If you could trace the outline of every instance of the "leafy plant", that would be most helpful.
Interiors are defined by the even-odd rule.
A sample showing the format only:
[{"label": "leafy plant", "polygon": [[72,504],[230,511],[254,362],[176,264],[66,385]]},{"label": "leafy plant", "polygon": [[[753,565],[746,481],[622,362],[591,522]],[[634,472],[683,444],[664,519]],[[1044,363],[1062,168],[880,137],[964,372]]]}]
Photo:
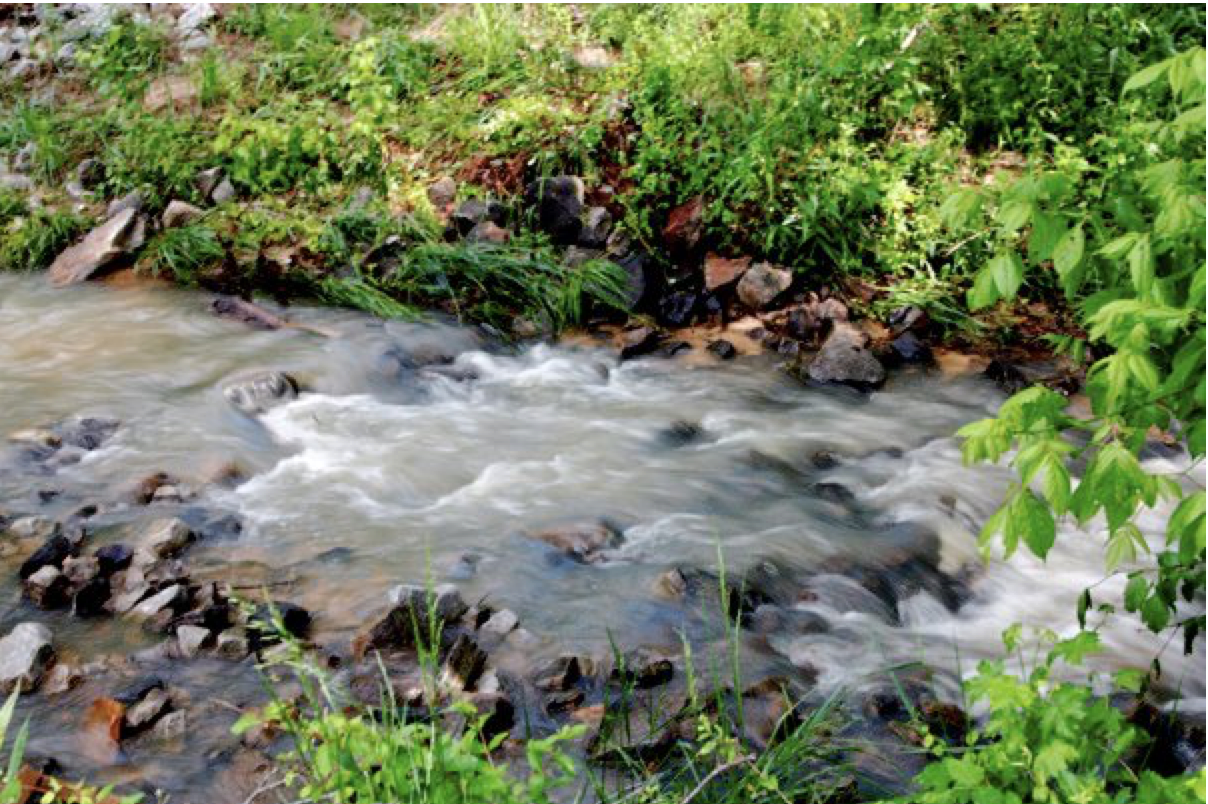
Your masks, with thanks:
[{"label": "leafy plant", "polygon": [[83,216],[39,207],[26,215],[13,218],[0,233],[0,270],[38,270],[46,267],[88,227],[89,220]]},{"label": "leafy plant", "polygon": [[[1151,550],[1133,519],[1141,506],[1152,507],[1164,498],[1180,501],[1167,523],[1166,543],[1150,566],[1130,571],[1124,604],[1155,631],[1166,629],[1178,612],[1178,600],[1203,598],[1205,579],[1204,490],[1184,491],[1180,472],[1164,474],[1147,471],[1138,458],[1152,430],[1168,433],[1198,462],[1205,454],[1205,380],[1204,49],[1194,48],[1145,68],[1126,83],[1125,93],[1153,90],[1161,79],[1168,93],[1166,120],[1142,114],[1132,123],[1098,178],[1083,166],[1025,177],[988,200],[970,191],[954,197],[948,210],[958,220],[976,219],[985,200],[997,201],[991,224],[996,254],[974,279],[968,302],[975,308],[1014,297],[1034,275],[1051,275],[1081,312],[1090,342],[1070,339],[1064,345],[1077,358],[1093,349],[1099,356],[1086,371],[1092,415],[1081,419],[1067,413],[1063,396],[1043,388],[1030,388],[1008,401],[997,416],[961,429],[967,461],[998,460],[1014,449],[1011,462],[1021,474],[1004,507],[985,524],[983,544],[1002,532],[1008,556],[1021,540],[1042,559],[1055,542],[1057,518],[1069,514],[1082,524],[1104,515],[1107,529],[1106,562],[1110,573]],[[1183,630],[1187,651],[1204,629],[1204,615],[1194,613],[1172,623]],[[1069,467],[1074,460],[1086,461],[1081,480],[1075,486]],[[1092,603],[1089,590],[1080,602],[1080,621]]]},{"label": "leafy plant", "polygon": [[[1051,633],[1046,638],[1055,643],[1044,660],[1029,670],[1026,665],[1018,626],[1004,633],[1005,648],[1019,659],[1021,677],[1008,673],[1003,661],[983,662],[964,686],[967,700],[987,709],[980,726],[968,733],[965,746],[950,746],[925,732],[924,744],[930,748],[935,760],[914,779],[920,789],[904,800],[916,804],[1027,804],[1045,802],[1082,802],[1086,804],[1159,804],[1190,804],[1203,801],[1205,772],[1169,779],[1142,768],[1146,736],[1106,697],[1096,696],[1088,684],[1058,680],[1058,662],[1079,666],[1086,655],[1099,649],[1097,635],[1090,631],[1059,643]],[[1117,687],[1136,689],[1136,674],[1121,674],[1116,679]]]},{"label": "leafy plant", "polygon": [[166,61],[167,35],[157,25],[124,19],[110,26],[95,42],[82,47],[78,59],[90,81],[104,94],[131,100],[140,100],[152,76],[163,68]]},{"label": "leafy plant", "polygon": [[225,256],[225,249],[216,232],[202,221],[179,227],[165,230],[155,236],[145,247],[140,257],[139,266],[156,277],[166,274],[182,285],[196,285],[198,271],[221,261]]}]

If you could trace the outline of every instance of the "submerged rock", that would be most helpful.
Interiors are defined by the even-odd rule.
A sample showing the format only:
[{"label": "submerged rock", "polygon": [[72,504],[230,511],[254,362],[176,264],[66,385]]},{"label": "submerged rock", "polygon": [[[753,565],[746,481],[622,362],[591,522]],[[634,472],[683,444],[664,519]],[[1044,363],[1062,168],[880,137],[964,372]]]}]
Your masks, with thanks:
[{"label": "submerged rock", "polygon": [[572,525],[549,529],[530,534],[530,538],[544,542],[558,550],[570,558],[581,563],[594,563],[603,559],[603,551],[620,547],[624,542],[624,538],[620,532],[607,523],[600,522],[592,524]]},{"label": "submerged rock", "polygon": [[73,545],[67,537],[60,535],[56,535],[44,542],[21,566],[19,570],[19,577],[23,580],[28,579],[40,570],[46,567],[59,568],[65,559],[73,553]]},{"label": "submerged rock", "polygon": [[18,625],[0,641],[0,694],[6,695],[19,687],[24,693],[36,689],[54,660],[55,653],[52,644],[52,633],[45,625],[26,622]]},{"label": "submerged rock", "polygon": [[277,371],[262,371],[244,375],[230,380],[223,386],[222,391],[224,398],[237,409],[249,415],[262,413],[279,404],[296,398],[298,393],[297,383],[290,375]]}]

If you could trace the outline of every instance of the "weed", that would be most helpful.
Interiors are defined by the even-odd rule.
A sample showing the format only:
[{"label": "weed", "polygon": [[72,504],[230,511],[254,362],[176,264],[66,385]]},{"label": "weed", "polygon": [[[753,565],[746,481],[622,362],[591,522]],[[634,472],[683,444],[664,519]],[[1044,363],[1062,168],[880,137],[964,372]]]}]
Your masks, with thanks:
[{"label": "weed", "polygon": [[39,270],[45,268],[87,228],[90,222],[85,216],[45,209],[37,209],[24,216],[13,218],[0,233],[0,270]]},{"label": "weed", "polygon": [[138,267],[157,277],[168,273],[174,281],[186,286],[196,285],[199,271],[224,259],[225,250],[215,231],[203,222],[199,222],[160,232],[147,244],[140,257]]}]

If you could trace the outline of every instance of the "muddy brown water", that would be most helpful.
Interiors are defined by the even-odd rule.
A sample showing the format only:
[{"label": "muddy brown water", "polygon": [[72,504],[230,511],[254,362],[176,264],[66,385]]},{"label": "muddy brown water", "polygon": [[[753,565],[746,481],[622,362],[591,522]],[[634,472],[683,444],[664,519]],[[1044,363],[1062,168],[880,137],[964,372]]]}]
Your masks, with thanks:
[{"label": "muddy brown water", "polygon": [[[671,568],[716,568],[719,553],[734,576],[760,565],[774,566],[812,627],[778,629],[745,646],[747,667],[813,678],[816,693],[857,692],[883,682],[888,667],[919,660],[946,673],[940,686],[953,695],[958,674],[1000,654],[1000,633],[1015,621],[1073,634],[1076,596],[1103,577],[1101,528],[1066,529],[1046,563],[1027,556],[982,564],[975,535],[1010,481],[1004,468],[963,466],[952,433],[964,423],[992,414],[1003,398],[991,384],[977,377],[902,372],[871,397],[802,386],[776,372],[770,358],[745,357],[731,363],[650,359],[619,364],[614,351],[586,346],[503,348],[476,330],[445,323],[386,323],[350,312],[296,306],[287,315],[331,334],[303,330],[255,331],[210,314],[205,293],[89,286],[53,291],[40,276],[0,276],[0,434],[83,415],[115,417],[122,425],[102,447],[54,471],[32,471],[13,447],[0,446],[0,509],[62,517],[89,502],[110,503],[140,478],[161,470],[190,481],[223,462],[236,462],[247,478],[234,487],[208,486],[186,505],[117,510],[99,519],[95,540],[119,539],[147,517],[191,507],[236,514],[245,527],[237,537],[200,543],[186,559],[193,574],[272,591],[314,612],[317,640],[338,647],[384,606],[385,591],[397,582],[455,581],[466,597],[513,609],[533,638],[524,651],[531,662],[572,649],[606,656],[611,645],[674,648],[683,637],[708,643],[711,629],[697,602],[668,600],[653,591],[659,576]],[[32,719],[31,752],[56,757],[71,774],[116,781],[140,778],[186,802],[213,800],[214,771],[229,754],[237,708],[262,699],[261,683],[251,665],[203,659],[138,666],[58,696],[30,695],[21,707]],[[79,733],[91,699],[153,672],[190,694],[191,728],[169,744],[137,740],[117,756],[95,756]],[[27,619],[47,622],[64,657],[128,656],[157,639],[121,619],[74,621],[65,613],[40,613],[23,600],[11,559],[0,576],[0,631]],[[256,418],[235,411],[218,390],[223,380],[254,367],[287,371],[302,384],[301,397]],[[594,565],[570,562],[524,534],[565,523],[604,520],[623,530],[625,543]],[[1101,669],[1148,665],[1163,642],[1125,620],[1105,628]],[[1162,653],[1167,688],[1181,692],[1183,707],[1204,707],[1203,641],[1196,656]],[[896,575],[887,556],[939,548],[924,580]],[[1143,514],[1141,526],[1157,538],[1168,511]],[[1112,579],[1097,589],[1105,601],[1123,585]],[[1184,464],[1171,457],[1152,462],[1174,471]],[[814,460],[819,451],[833,452],[837,463]]]}]

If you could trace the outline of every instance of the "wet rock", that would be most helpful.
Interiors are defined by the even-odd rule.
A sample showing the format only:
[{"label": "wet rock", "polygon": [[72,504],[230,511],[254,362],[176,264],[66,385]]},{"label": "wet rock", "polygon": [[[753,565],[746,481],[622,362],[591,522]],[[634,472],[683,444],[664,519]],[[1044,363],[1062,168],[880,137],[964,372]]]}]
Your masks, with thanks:
[{"label": "wet rock", "polygon": [[539,689],[546,692],[571,690],[583,676],[583,670],[579,657],[572,655],[563,655],[546,664],[534,674],[534,685]]},{"label": "wet rock", "polygon": [[72,589],[77,589],[97,578],[100,573],[100,562],[93,556],[86,556],[82,557],[69,557],[63,561],[62,570]]},{"label": "wet rock", "polygon": [[72,597],[72,614],[80,618],[98,616],[104,613],[106,605],[110,598],[112,591],[109,579],[104,577],[96,577],[79,586]]},{"label": "wet rock", "polygon": [[621,360],[625,361],[653,353],[663,341],[664,336],[656,330],[646,327],[640,327],[625,332],[622,338]]},{"label": "wet rock", "polygon": [[511,236],[510,231],[488,220],[476,224],[465,237],[467,241],[473,243],[495,245],[502,245],[507,243]]},{"label": "wet rock", "polygon": [[674,675],[674,665],[668,657],[644,648],[639,648],[624,654],[621,665],[613,669],[610,678],[617,683],[639,689],[649,689],[669,683]]},{"label": "wet rock", "polygon": [[471,694],[465,699],[474,709],[477,716],[481,720],[480,732],[483,738],[488,741],[511,730],[515,722],[515,707],[507,696],[497,691],[491,692],[478,691]]},{"label": "wet rock", "polygon": [[84,281],[114,267],[143,245],[146,234],[144,221],[134,209],[124,209],[97,228],[91,231],[82,241],[60,253],[52,263],[48,271],[52,285],[60,287]]},{"label": "wet rock", "polygon": [[0,641],[0,695],[6,695],[18,687],[24,692],[32,691],[38,687],[55,658],[50,629],[41,624],[25,622],[18,625]]},{"label": "wet rock", "polygon": [[163,229],[171,229],[187,225],[200,217],[204,214],[200,208],[179,200],[171,200],[167,206],[161,217],[161,224]]},{"label": "wet rock", "polygon": [[848,324],[838,324],[832,331],[807,370],[809,378],[817,382],[846,384],[863,390],[874,388],[882,384],[885,378],[885,369],[867,348],[868,338],[862,331]]},{"label": "wet rock", "polygon": [[172,711],[160,717],[150,731],[149,736],[154,740],[166,742],[173,742],[183,740],[188,733],[188,727],[189,723],[187,713],[183,711]]},{"label": "wet rock", "polygon": [[584,216],[584,222],[579,237],[579,246],[590,249],[602,249],[606,248],[613,223],[611,214],[605,207],[590,207]]},{"label": "wet rock", "polygon": [[116,419],[95,417],[83,417],[62,421],[53,428],[63,445],[76,447],[85,451],[91,451],[98,448],[115,433],[120,426],[120,422]]},{"label": "wet rock", "polygon": [[12,432],[8,436],[8,440],[13,443],[49,450],[58,449],[62,444],[61,438],[49,428],[29,428]]},{"label": "wet rock", "polygon": [[9,524],[6,531],[7,535],[15,538],[48,541],[60,533],[60,523],[43,516],[27,516],[16,519]]},{"label": "wet rock", "polygon": [[560,245],[572,245],[578,241],[582,228],[580,217],[583,207],[585,188],[581,179],[574,176],[557,176],[532,182],[525,190],[525,203],[528,208],[535,211],[539,228],[550,236],[554,243]]},{"label": "wet rock", "polygon": [[196,539],[191,529],[180,519],[174,517],[155,520],[143,531],[138,540],[141,550],[157,558],[168,558],[178,555]]},{"label": "wet rock", "polygon": [[584,691],[576,688],[572,689],[547,693],[545,697],[545,709],[547,714],[554,715],[562,714],[579,708],[584,702],[586,695]]},{"label": "wet rock", "polygon": [[215,654],[223,659],[238,661],[250,654],[250,647],[248,639],[244,634],[237,631],[226,631],[218,635],[215,647]]},{"label": "wet rock", "polygon": [[688,341],[676,340],[663,344],[658,351],[659,355],[666,358],[673,358],[681,354],[691,351],[693,347]]},{"label": "wet rock", "polygon": [[719,339],[709,343],[706,350],[722,360],[732,360],[737,354],[737,350],[731,342],[723,339]]},{"label": "wet rock", "polygon": [[705,206],[703,197],[697,196],[680,205],[670,212],[668,220],[661,233],[664,245],[673,255],[684,256],[695,250],[699,244],[704,230],[704,214]]},{"label": "wet rock", "polygon": [[297,639],[305,639],[309,633],[313,618],[308,610],[292,602],[277,600],[268,605],[258,605],[247,624],[252,651],[258,651],[262,648],[280,643],[279,630],[283,628],[285,632]]},{"label": "wet rock", "polygon": [[229,380],[222,388],[223,397],[241,412],[251,415],[262,413],[279,404],[296,398],[298,393],[297,383],[290,375],[277,371],[262,371],[245,375]]},{"label": "wet rock", "polygon": [[784,320],[784,329],[788,336],[799,341],[813,343],[826,334],[836,325],[849,320],[849,312],[846,306],[839,300],[831,297],[819,298],[817,294],[811,292],[807,301],[790,309]]},{"label": "wet rock", "polygon": [[704,433],[703,428],[697,424],[685,421],[677,421],[660,434],[660,439],[669,446],[674,447],[684,446],[700,439]]},{"label": "wet rock", "polygon": [[123,736],[134,736],[152,727],[159,719],[170,711],[172,704],[170,695],[163,688],[152,688],[140,700],[127,708],[123,719],[122,730]]},{"label": "wet rock", "polygon": [[52,566],[44,566],[25,580],[23,586],[26,597],[38,607],[44,609],[52,609],[62,607],[67,603],[69,582],[67,578],[56,568]]},{"label": "wet rock", "polygon": [[518,626],[519,620],[515,613],[507,609],[503,609],[493,613],[479,629],[479,634],[484,638],[502,640]]},{"label": "wet rock", "polygon": [[821,450],[814,453],[811,457],[811,462],[814,467],[824,471],[836,468],[839,464],[839,459],[836,454],[828,450]]},{"label": "wet rock", "polygon": [[469,610],[456,587],[445,584],[430,591],[423,587],[412,585],[401,585],[391,590],[388,596],[392,606],[386,615],[356,637],[353,644],[354,654],[363,656],[370,651],[409,647],[429,642],[431,627],[444,627],[458,620]]},{"label": "wet rock", "polygon": [[444,212],[456,201],[457,185],[454,179],[446,176],[438,180],[428,187],[427,194],[428,198],[433,207],[439,212]]},{"label": "wet rock", "polygon": [[1028,377],[1016,366],[1004,360],[995,359],[991,361],[984,371],[984,376],[991,380],[1006,394],[1012,395],[1027,388],[1032,384]]},{"label": "wet rock", "polygon": [[758,263],[744,273],[737,286],[737,294],[741,302],[750,309],[760,310],[769,306],[791,286],[793,276],[791,271],[773,266],[767,263]]},{"label": "wet rock", "polygon": [[211,310],[217,316],[234,320],[256,329],[269,330],[277,330],[287,325],[286,321],[257,304],[232,296],[220,296],[211,302]]},{"label": "wet rock", "polygon": [[140,602],[130,610],[129,614],[136,618],[146,620],[159,620],[165,615],[173,615],[181,610],[187,604],[188,594],[187,588],[180,584],[173,584]]},{"label": "wet rock", "polygon": [[71,691],[81,685],[85,680],[85,675],[78,666],[58,662],[46,675],[39,690],[46,695],[56,695]]},{"label": "wet rock", "polygon": [[657,313],[659,322],[666,326],[679,328],[689,325],[694,321],[698,302],[700,298],[697,293],[690,291],[676,291],[665,296],[659,300]]},{"label": "wet rock", "polygon": [[507,220],[507,209],[499,202],[492,200],[476,198],[471,198],[461,203],[451,216],[451,222],[459,235],[465,237],[480,224],[489,222],[498,227],[505,227]]},{"label": "wet rock", "polygon": [[98,564],[99,574],[104,577],[108,577],[130,566],[133,556],[133,550],[127,545],[120,543],[113,543],[98,548],[95,553]]},{"label": "wet rock", "polygon": [[540,531],[529,536],[531,538],[544,542],[579,563],[594,563],[603,559],[603,551],[620,547],[624,541],[622,534],[606,522],[592,524],[572,525]]},{"label": "wet rock", "polygon": [[183,658],[192,658],[213,642],[213,635],[211,631],[203,627],[191,625],[181,625],[176,628],[176,638],[179,651]]},{"label": "wet rock", "polygon": [[644,302],[649,284],[647,277],[647,256],[640,252],[635,252],[615,258],[615,263],[624,271],[626,278],[622,296],[626,310],[632,312],[639,308]]},{"label": "wet rock", "polygon": [[894,364],[923,365],[929,365],[935,361],[928,345],[924,343],[912,332],[908,331],[894,339],[890,344],[889,355],[891,360]]},{"label": "wet rock", "polygon": [[731,285],[740,280],[750,268],[752,260],[748,255],[736,258],[727,258],[711,253],[706,256],[704,264],[704,286],[707,291],[712,292]]},{"label": "wet rock", "polygon": [[58,568],[74,552],[72,543],[66,536],[56,535],[46,541],[27,559],[23,562],[19,570],[19,577],[23,580],[27,579],[45,567],[51,567]]},{"label": "wet rock", "polygon": [[819,498],[845,506],[854,507],[857,502],[856,496],[851,490],[839,483],[827,482],[821,482],[810,485],[810,491]]},{"label": "wet rock", "polygon": [[794,731],[802,722],[796,711],[789,682],[782,678],[771,678],[749,687],[742,693],[743,735],[751,745],[760,750],[765,750],[775,742]]},{"label": "wet rock", "polygon": [[487,654],[478,645],[474,638],[464,633],[457,637],[445,660],[442,681],[444,686],[459,690],[472,689],[486,668]]}]

